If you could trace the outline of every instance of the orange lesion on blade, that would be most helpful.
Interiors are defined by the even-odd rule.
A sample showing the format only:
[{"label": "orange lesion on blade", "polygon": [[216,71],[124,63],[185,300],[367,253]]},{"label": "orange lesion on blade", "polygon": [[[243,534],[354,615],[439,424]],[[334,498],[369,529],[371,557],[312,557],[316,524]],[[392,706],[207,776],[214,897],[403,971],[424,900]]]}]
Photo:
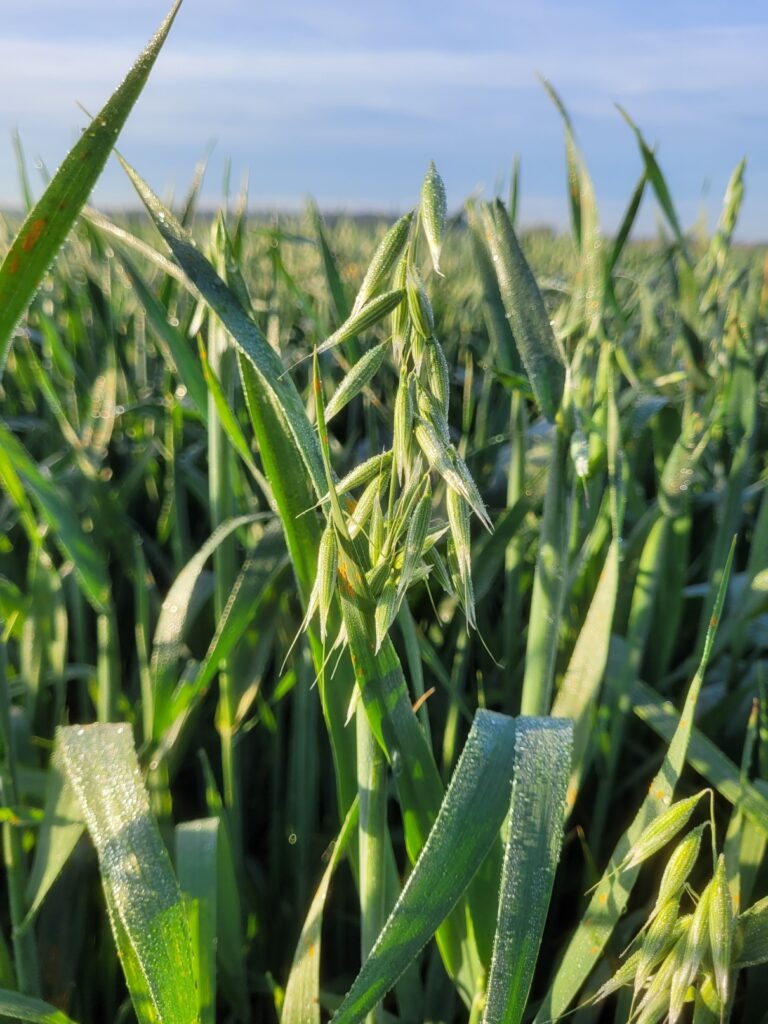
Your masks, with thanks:
[{"label": "orange lesion on blade", "polygon": [[21,247],[23,251],[28,252],[32,250],[39,240],[46,226],[47,222],[47,218],[38,218],[32,222],[29,228],[25,234],[21,242]]},{"label": "orange lesion on blade", "polygon": [[338,574],[344,585],[346,592],[349,597],[353,597],[354,591],[348,575],[347,567],[344,563],[340,563],[338,569]]},{"label": "orange lesion on blade", "polygon": [[20,259],[17,253],[11,260],[8,265],[7,271],[10,275],[14,275],[18,272],[20,265]]}]

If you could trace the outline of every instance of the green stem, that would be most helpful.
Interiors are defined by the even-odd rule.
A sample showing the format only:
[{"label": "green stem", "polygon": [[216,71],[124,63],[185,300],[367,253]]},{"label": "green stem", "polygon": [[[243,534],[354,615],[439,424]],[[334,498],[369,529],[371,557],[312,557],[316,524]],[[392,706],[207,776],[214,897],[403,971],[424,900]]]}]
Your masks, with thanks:
[{"label": "green stem", "polygon": [[538,555],[532,597],[521,705],[522,715],[548,715],[551,706],[561,613],[565,588],[567,551],[570,511],[568,497],[567,471],[569,455],[567,431],[559,424],[555,426],[544,505]]},{"label": "green stem", "polygon": [[114,609],[111,605],[107,611],[97,616],[97,679],[98,683],[97,716],[100,723],[116,722],[118,711],[118,696],[120,691],[118,633]]},{"label": "green stem", "polygon": [[[26,877],[21,833],[18,826],[6,821],[3,826],[3,855],[6,872],[16,975],[20,991],[28,995],[40,995],[39,966],[33,931],[21,929],[27,910],[25,897]],[[11,722],[11,702],[7,681],[4,643],[0,642],[0,728],[4,750],[4,761],[0,783],[0,797],[5,805],[16,806],[19,794],[15,745]]]},{"label": "green stem", "polygon": [[[234,851],[242,851],[242,800],[238,754],[235,733],[238,698],[228,662],[223,662],[219,670],[219,700],[217,720],[221,746],[223,793],[232,828]],[[232,468],[228,440],[218,414],[213,394],[208,392],[208,453],[210,525],[213,530],[233,514]],[[230,537],[217,547],[213,555],[214,575],[214,612],[217,623],[221,619],[236,577],[235,538]],[[208,345],[208,359],[211,371],[219,379],[224,395],[230,395],[232,390],[229,344],[226,334],[217,319],[211,316]]]},{"label": "green stem", "polygon": [[[509,673],[518,656],[520,639],[520,620],[521,608],[519,575],[524,556],[522,535],[519,531],[507,545],[505,556],[503,623],[504,662]],[[523,497],[525,485],[525,457],[526,415],[525,403],[521,394],[516,391],[512,395],[510,407],[510,458],[507,481],[507,508],[511,508]],[[512,695],[507,692],[505,703],[508,709],[512,710]]]},{"label": "green stem", "polygon": [[[358,783],[360,814],[358,834],[359,840],[361,930],[361,961],[365,962],[386,920],[386,858],[388,839],[386,816],[387,772],[386,759],[371,730],[363,703],[358,705],[356,716]],[[382,1010],[380,1005],[367,1016],[365,1024],[381,1024]]]}]

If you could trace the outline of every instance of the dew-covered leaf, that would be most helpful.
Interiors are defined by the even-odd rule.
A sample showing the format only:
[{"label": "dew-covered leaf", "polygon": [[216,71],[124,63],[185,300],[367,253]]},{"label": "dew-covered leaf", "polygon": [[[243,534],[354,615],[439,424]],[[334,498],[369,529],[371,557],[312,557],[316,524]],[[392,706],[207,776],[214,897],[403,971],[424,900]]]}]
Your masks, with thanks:
[{"label": "dew-covered leaf", "polygon": [[520,1024],[526,1007],[547,915],[562,844],[566,790],[571,766],[572,727],[569,721],[521,717],[516,721],[514,771],[508,824],[509,838],[506,846],[499,901],[499,911],[483,1023],[490,1024]]},{"label": "dew-covered leaf", "polygon": [[101,877],[116,943],[140,1024],[197,1024],[199,1017],[190,935],[185,907],[167,852],[150,812],[148,796],[142,781],[129,725],[102,725],[61,727],[57,734],[56,754],[63,773],[76,795],[90,835],[98,854]]}]

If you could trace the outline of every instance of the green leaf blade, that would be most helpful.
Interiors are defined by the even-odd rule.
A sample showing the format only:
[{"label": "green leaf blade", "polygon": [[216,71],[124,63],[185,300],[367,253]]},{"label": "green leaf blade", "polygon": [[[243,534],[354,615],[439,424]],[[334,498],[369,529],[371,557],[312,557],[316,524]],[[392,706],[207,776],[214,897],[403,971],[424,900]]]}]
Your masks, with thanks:
[{"label": "green leaf blade", "polygon": [[509,826],[509,834],[502,876],[498,920],[483,1024],[520,1024],[526,1006],[548,910],[562,843],[566,793],[570,771],[573,731],[570,722],[541,718],[519,718],[515,730],[515,758]]},{"label": "green leaf blade", "polygon": [[62,727],[57,734],[57,754],[67,779],[77,795],[90,834],[98,853],[101,876],[113,929],[140,1024],[191,1024],[199,1022],[197,990],[192,965],[192,947],[185,908],[170,860],[150,811],[147,793],[142,784],[130,728],[124,724]]},{"label": "green leaf blade", "polygon": [[493,844],[509,804],[509,788],[515,753],[515,722],[506,716],[481,710],[477,714],[434,826],[410,877],[378,940],[333,1020],[335,1024],[356,1024],[371,1010],[395,983],[461,897]]},{"label": "green leaf blade", "polygon": [[0,267],[0,374],[4,367],[15,327],[34,295],[46,270],[66,238],[99,176],[115,143],[116,139],[145,84],[181,4],[181,0],[176,1],[159,29],[135,63],[124,80],[66,157],[43,195],[28,215]]}]

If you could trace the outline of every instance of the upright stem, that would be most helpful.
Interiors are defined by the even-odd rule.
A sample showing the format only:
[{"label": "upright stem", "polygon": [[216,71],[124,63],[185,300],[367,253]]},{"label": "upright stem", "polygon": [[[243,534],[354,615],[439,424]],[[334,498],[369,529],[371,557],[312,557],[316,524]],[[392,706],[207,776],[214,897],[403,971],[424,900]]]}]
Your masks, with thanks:
[{"label": "upright stem", "polygon": [[97,679],[98,683],[97,716],[100,723],[114,722],[117,717],[118,694],[120,690],[119,667],[118,633],[114,609],[111,605],[106,612],[98,615],[97,620]]},{"label": "upright stem", "polygon": [[[20,992],[29,995],[38,995],[40,991],[39,966],[33,931],[20,929],[26,913],[25,887],[26,883],[23,851],[19,827],[6,821],[3,825],[3,855],[7,880],[16,976]],[[4,751],[4,762],[0,776],[0,798],[6,806],[17,806],[19,792],[18,785],[15,743],[11,723],[11,703],[7,682],[4,644],[0,639],[0,729]]]},{"label": "upright stem", "polygon": [[[234,850],[241,851],[242,821],[241,793],[238,757],[234,732],[237,710],[237,695],[228,663],[223,662],[219,670],[219,701],[217,721],[221,739],[224,800],[230,816]],[[213,395],[208,396],[208,439],[210,528],[214,529],[233,514],[233,493],[230,455],[226,435],[218,416]],[[229,537],[216,548],[213,558],[214,570],[214,610],[217,623],[223,614],[236,576],[235,545],[234,537]],[[208,358],[211,371],[218,377],[225,395],[229,394],[232,386],[228,339],[219,322],[211,316],[209,332]]]},{"label": "upright stem", "polygon": [[[520,641],[520,591],[519,574],[523,556],[523,542],[519,531],[507,545],[505,556],[505,570],[503,616],[504,663],[509,674],[518,654]],[[507,508],[511,508],[522,498],[524,491],[526,416],[525,402],[520,392],[516,391],[512,395],[510,409],[510,457],[507,481]],[[512,703],[507,694],[506,706]]]},{"label": "upright stem", "polygon": [[[356,713],[358,786],[360,812],[359,823],[360,896],[361,918],[361,961],[365,961],[385,923],[386,915],[386,854],[388,846],[388,837],[386,816],[387,776],[386,759],[371,730],[365,709],[361,701]],[[366,1024],[378,1024],[383,1019],[381,1005],[367,1015]]]},{"label": "upright stem", "polygon": [[569,453],[567,432],[557,423],[554,431],[531,605],[521,706],[522,715],[546,715],[550,713],[561,614],[564,594],[569,530],[569,510],[567,473]]}]

